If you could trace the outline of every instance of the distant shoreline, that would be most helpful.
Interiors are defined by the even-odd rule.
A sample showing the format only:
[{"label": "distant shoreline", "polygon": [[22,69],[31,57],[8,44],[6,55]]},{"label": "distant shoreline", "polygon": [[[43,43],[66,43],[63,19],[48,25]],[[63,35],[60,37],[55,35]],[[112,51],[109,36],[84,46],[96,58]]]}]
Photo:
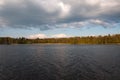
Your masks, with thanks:
[{"label": "distant shoreline", "polygon": [[5,44],[9,45],[14,44],[92,44],[90,45],[99,44],[118,44],[119,46],[120,42],[120,34],[116,34],[112,35],[108,34],[109,35],[101,36],[93,36],[81,37],[77,37],[63,38],[48,38],[42,39],[36,38],[38,39],[33,39],[23,38],[25,37],[18,38],[4,37],[0,37],[0,44]]},{"label": "distant shoreline", "polygon": [[120,43],[115,43],[103,44],[76,44],[64,43],[38,43],[26,44],[16,44],[12,43],[14,44],[0,44],[1,45],[120,45]]}]

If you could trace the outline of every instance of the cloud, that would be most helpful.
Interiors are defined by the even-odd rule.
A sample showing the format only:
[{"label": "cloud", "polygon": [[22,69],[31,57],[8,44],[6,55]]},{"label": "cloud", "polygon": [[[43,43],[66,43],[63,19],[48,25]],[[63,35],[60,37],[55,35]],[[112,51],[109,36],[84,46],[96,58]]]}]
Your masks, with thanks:
[{"label": "cloud", "polygon": [[89,24],[99,25],[105,27],[114,26],[112,25],[120,23],[120,9],[119,11],[120,4],[120,0],[0,0],[0,27],[7,26],[7,27],[18,28],[40,28],[40,30],[45,30],[57,28],[62,28],[66,27],[73,28],[79,28],[87,26]]},{"label": "cloud", "polygon": [[36,34],[28,36],[28,38],[32,39],[41,38],[39,39],[46,38],[48,37],[44,34]]},{"label": "cloud", "polygon": [[55,34],[57,35],[53,35],[50,37],[57,38],[61,38],[70,37],[65,34]]},{"label": "cloud", "polygon": [[[42,28],[41,26],[41,30],[51,29],[56,28],[79,28],[87,27],[91,28],[89,27],[101,26],[105,28],[112,28],[116,26],[118,24],[112,21],[106,21],[99,19],[89,19],[87,20],[81,21],[66,23],[61,23],[57,24],[49,25],[48,24],[43,26]],[[53,28],[53,26],[54,26],[54,27]]]},{"label": "cloud", "polygon": [[48,38],[64,38],[71,37],[65,34],[61,33],[62,34],[58,34],[47,36],[49,35],[43,34],[38,34],[30,35],[26,38],[32,39],[41,38],[39,39]]}]

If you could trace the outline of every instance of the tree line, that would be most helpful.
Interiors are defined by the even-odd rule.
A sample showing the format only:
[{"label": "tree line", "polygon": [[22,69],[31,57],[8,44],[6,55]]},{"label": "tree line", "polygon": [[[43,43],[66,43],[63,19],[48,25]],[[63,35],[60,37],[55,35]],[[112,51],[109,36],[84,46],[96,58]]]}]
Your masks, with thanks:
[{"label": "tree line", "polygon": [[98,36],[92,36],[80,37],[76,37],[62,38],[48,38],[42,39],[36,38],[38,39],[33,39],[23,38],[25,37],[18,38],[4,37],[0,37],[0,44],[32,44],[47,43],[58,43],[73,44],[120,44],[120,34],[116,34],[112,35],[108,34],[110,35],[100,36],[102,35]]}]

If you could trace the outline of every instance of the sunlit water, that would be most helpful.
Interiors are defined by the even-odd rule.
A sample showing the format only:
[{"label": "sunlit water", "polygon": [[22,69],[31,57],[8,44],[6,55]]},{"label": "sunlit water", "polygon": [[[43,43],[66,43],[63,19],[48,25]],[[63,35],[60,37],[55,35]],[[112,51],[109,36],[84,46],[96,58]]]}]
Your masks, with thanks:
[{"label": "sunlit water", "polygon": [[41,44],[37,45],[33,44],[35,45],[0,45],[0,80],[120,80],[120,45],[77,45],[57,44]]}]

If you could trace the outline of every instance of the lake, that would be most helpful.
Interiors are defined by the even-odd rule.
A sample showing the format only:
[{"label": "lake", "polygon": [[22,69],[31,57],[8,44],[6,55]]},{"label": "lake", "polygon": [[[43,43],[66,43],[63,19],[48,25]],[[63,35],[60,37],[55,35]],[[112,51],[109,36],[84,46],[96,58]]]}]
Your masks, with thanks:
[{"label": "lake", "polygon": [[25,44],[27,45],[22,44],[20,45],[0,45],[0,80],[120,80],[120,45],[80,45],[60,44]]}]

